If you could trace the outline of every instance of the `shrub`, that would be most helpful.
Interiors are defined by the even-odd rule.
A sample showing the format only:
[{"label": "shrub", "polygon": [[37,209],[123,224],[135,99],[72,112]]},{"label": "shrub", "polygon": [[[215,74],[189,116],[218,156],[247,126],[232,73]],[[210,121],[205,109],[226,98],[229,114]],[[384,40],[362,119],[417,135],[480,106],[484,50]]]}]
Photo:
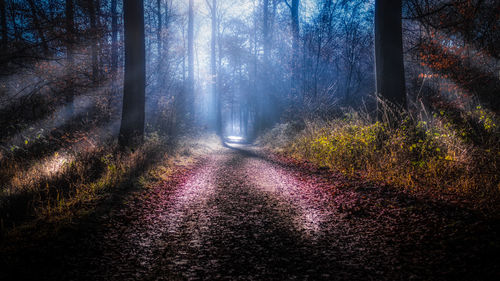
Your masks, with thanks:
[{"label": "shrub", "polygon": [[[343,118],[328,121],[314,120],[306,120],[304,129],[292,135],[284,134],[288,125],[280,125],[273,129],[263,139],[274,140],[275,149],[298,159],[310,161],[320,166],[325,167],[350,175],[361,175],[371,180],[392,184],[409,190],[458,195],[483,202],[498,202],[500,190],[499,178],[500,150],[498,146],[500,142],[498,124],[494,115],[479,108],[470,114],[477,115],[474,123],[462,123],[460,129],[446,117],[446,113],[441,112],[428,120],[416,120],[409,115],[396,126],[391,127],[386,123],[376,122],[359,114],[350,112]],[[482,146],[471,140],[472,134],[476,140],[480,137]]]}]

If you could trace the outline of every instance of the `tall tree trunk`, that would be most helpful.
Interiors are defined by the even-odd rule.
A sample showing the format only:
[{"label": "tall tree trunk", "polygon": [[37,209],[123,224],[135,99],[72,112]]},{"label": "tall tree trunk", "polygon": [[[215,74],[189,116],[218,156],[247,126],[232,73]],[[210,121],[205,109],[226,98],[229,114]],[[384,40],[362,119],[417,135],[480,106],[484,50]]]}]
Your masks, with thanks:
[{"label": "tall tree trunk", "polygon": [[217,92],[217,78],[216,55],[216,51],[217,29],[217,0],[212,0],[211,7],[211,40],[211,56],[210,60],[211,80],[211,91],[213,103],[212,105],[212,109],[215,114],[215,126],[217,135],[220,136],[222,135],[222,125],[220,115],[221,108],[220,103],[220,96]]},{"label": "tall tree trunk", "polygon": [[238,135],[241,136],[243,135],[242,131],[243,129],[243,115],[242,106],[242,102],[240,99],[239,104],[238,111],[239,121],[238,119],[239,124]]},{"label": "tall tree trunk", "polygon": [[162,55],[163,54],[162,43],[162,30],[163,26],[161,9],[162,7],[161,3],[162,1],[161,0],[157,0],[156,4],[157,6],[156,17],[157,15],[157,35],[156,33],[157,39],[157,72],[158,76],[157,81],[157,87],[158,91],[162,91],[164,84],[163,65],[164,59]]},{"label": "tall tree trunk", "polygon": [[66,114],[66,118],[70,119],[73,115],[74,111],[74,106],[73,102],[74,98],[73,80],[74,64],[74,31],[75,33],[74,24],[74,0],[66,0],[65,3],[66,29],[66,46],[67,68],[67,77],[68,77],[66,85],[66,105],[67,109]]},{"label": "tall tree trunk", "polygon": [[117,77],[118,71],[118,21],[117,4],[117,0],[111,0],[110,10],[111,18],[111,44],[110,57],[111,65],[110,67],[112,80],[111,83],[111,95],[108,101],[108,108],[112,108],[115,101],[119,94],[118,91]]},{"label": "tall tree trunk", "polygon": [[291,91],[292,99],[296,99],[299,100],[299,85],[300,81],[299,56],[299,35],[300,31],[299,26],[299,0],[292,0],[291,10],[292,32],[292,65],[291,63],[292,72],[291,79],[292,77],[291,86]]},{"label": "tall tree trunk", "polygon": [[269,61],[270,44],[269,23],[269,0],[263,0],[263,35],[264,43],[263,41],[264,61],[265,67],[267,70],[267,65]]},{"label": "tall tree trunk", "polygon": [[91,52],[92,74],[92,80],[95,84],[98,79],[98,71],[99,73],[98,60],[97,34],[97,13],[96,6],[94,0],[88,0],[88,9],[90,22]]},{"label": "tall tree trunk", "polygon": [[220,19],[217,19],[217,23],[216,27],[217,31],[216,33],[217,35],[216,39],[217,43],[217,48],[218,54],[216,72],[216,80],[217,84],[216,91],[216,120],[217,130],[221,132],[221,136],[223,131],[222,114],[222,92],[220,91],[222,88],[222,73],[223,47],[223,41],[221,40],[222,36],[221,25]]},{"label": "tall tree trunk", "polygon": [[191,105],[191,101],[194,101],[194,0],[189,0],[188,25],[188,79],[187,92],[184,98],[181,102],[183,103],[183,113],[187,113],[193,109],[187,104]]},{"label": "tall tree trunk", "polygon": [[161,4],[161,0],[157,0],[157,18],[158,22],[157,31],[157,37],[158,57],[158,68],[160,71],[161,67],[161,60],[160,60],[162,53],[162,23]]},{"label": "tall tree trunk", "polygon": [[[402,29],[402,0],[376,0],[375,9],[375,47],[376,69],[376,85],[377,95],[390,104],[395,106],[397,111],[406,108],[406,99],[403,54]],[[379,117],[382,117],[383,111],[379,102]]]},{"label": "tall tree trunk", "polygon": [[263,89],[264,90],[260,91],[259,102],[258,108],[259,108],[257,129],[260,131],[264,129],[271,124],[271,117],[269,101],[270,101],[270,89],[271,85],[270,80],[270,58],[271,52],[274,17],[276,6],[277,1],[273,1],[273,7],[271,13],[269,9],[270,0],[263,0],[263,19],[262,23],[263,39],[263,56],[262,77],[262,81]]},{"label": "tall tree trunk", "polygon": [[118,43],[118,23],[117,4],[117,0],[111,0],[111,31],[112,35],[111,42],[111,70],[114,76],[116,74],[118,66],[118,49],[117,51],[118,46],[117,41]]},{"label": "tall tree trunk", "polygon": [[2,29],[1,33],[2,37],[1,46],[2,53],[5,54],[6,48],[7,50],[8,38],[7,22],[6,5],[5,0],[0,0],[0,17],[1,17],[0,21],[1,29]]},{"label": "tall tree trunk", "polygon": [[[182,73],[184,85],[187,85],[186,76],[186,55],[185,51],[184,51],[184,53],[182,61]],[[182,28],[183,50],[185,50],[187,46],[186,45],[186,30],[184,26]]]},{"label": "tall tree trunk", "polygon": [[262,83],[263,89],[259,93],[258,101],[259,103],[259,115],[258,126],[259,132],[265,129],[269,120],[269,104],[267,104],[269,101],[269,70],[270,43],[269,20],[269,0],[263,0],[263,24],[262,28],[263,34],[263,53],[262,78]]},{"label": "tall tree trunk", "polygon": [[[163,57],[165,58],[164,64],[165,64],[163,68],[164,73],[169,73],[170,66],[169,55],[169,43],[168,45],[169,39],[169,32],[170,16],[170,12],[171,6],[169,6],[169,0],[168,0],[166,1],[165,2],[165,19],[163,24],[163,28],[166,32],[165,31],[165,36],[162,40]],[[164,83],[166,83],[167,79],[166,75],[162,75]]]},{"label": "tall tree trunk", "polygon": [[106,50],[102,47],[103,45],[103,40],[101,39],[103,27],[102,22],[101,1],[99,0],[95,0],[94,4],[96,17],[96,40],[98,64],[97,63],[98,68],[98,72],[101,65],[104,65],[104,61],[105,57],[104,55]]},{"label": "tall tree trunk", "polygon": [[125,60],[125,67],[124,88],[122,118],[119,140],[120,145],[125,146],[130,146],[138,144],[142,139],[144,131],[145,111],[145,90],[146,82],[145,47],[144,14],[143,0],[124,0],[123,6],[124,14]]},{"label": "tall tree trunk", "polygon": [[[254,116],[255,123],[254,124],[254,129],[251,137],[254,138],[260,131],[262,127],[262,113],[263,111],[261,99],[261,93],[258,89],[258,78],[259,80],[258,73],[258,39],[257,35],[258,25],[258,18],[256,12],[253,18],[253,48],[252,52],[253,62],[253,70],[252,68],[253,76],[252,83],[253,93],[253,97],[251,100]],[[247,105],[247,107],[250,107],[250,101]]]}]

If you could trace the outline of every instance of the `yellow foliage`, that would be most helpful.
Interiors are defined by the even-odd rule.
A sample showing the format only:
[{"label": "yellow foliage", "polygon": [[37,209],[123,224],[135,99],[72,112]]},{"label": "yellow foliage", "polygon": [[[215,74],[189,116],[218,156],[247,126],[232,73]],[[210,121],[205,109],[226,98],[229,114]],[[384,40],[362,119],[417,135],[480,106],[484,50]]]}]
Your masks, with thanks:
[{"label": "yellow foliage", "polygon": [[[286,153],[296,158],[304,159],[325,167],[350,175],[361,174],[373,180],[389,183],[410,190],[432,189],[437,192],[453,192],[460,195],[482,198],[500,198],[499,184],[500,176],[498,169],[500,162],[500,149],[498,145],[485,149],[474,146],[467,139],[467,128],[462,132],[446,121],[446,112],[441,112],[435,119],[417,122],[404,120],[398,128],[391,128],[383,123],[364,120],[355,116],[340,120],[339,119],[328,122],[314,121],[306,121],[306,128],[299,132],[288,141],[281,140],[281,145],[275,146],[275,149]],[[484,138],[490,138],[489,143],[495,143],[495,138],[499,134],[492,116],[481,118],[481,112],[477,112],[479,122],[486,131]]]}]

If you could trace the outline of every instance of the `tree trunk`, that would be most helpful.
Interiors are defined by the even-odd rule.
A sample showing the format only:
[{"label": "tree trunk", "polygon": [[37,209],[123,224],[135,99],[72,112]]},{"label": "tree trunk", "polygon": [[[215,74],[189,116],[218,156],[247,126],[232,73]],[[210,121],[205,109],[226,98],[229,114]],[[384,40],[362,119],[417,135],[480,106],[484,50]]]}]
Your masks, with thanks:
[{"label": "tree trunk", "polygon": [[0,23],[1,27],[2,31],[1,30],[2,39],[1,44],[2,44],[1,48],[3,55],[7,49],[8,39],[7,20],[6,9],[6,5],[5,0],[0,0],[0,18],[1,16]]},{"label": "tree trunk", "polygon": [[269,100],[269,62],[270,44],[269,21],[269,0],[263,0],[263,24],[262,28],[263,34],[263,54],[262,79],[262,83],[263,89],[260,91],[258,99],[259,105],[259,132],[265,129],[269,120],[269,104],[265,105]]},{"label": "tree trunk", "polygon": [[98,66],[98,59],[97,36],[97,19],[96,8],[94,0],[88,0],[88,9],[90,24],[90,29],[91,51],[92,74],[92,80],[95,84],[97,82],[98,78],[99,67]]},{"label": "tree trunk", "polygon": [[117,4],[117,0],[111,0],[111,31],[112,35],[111,42],[111,70],[114,76],[116,74],[118,66],[118,49],[117,51],[118,46],[117,41],[118,43],[118,23]]},{"label": "tree trunk", "polygon": [[[255,121],[254,126],[252,133],[252,138],[254,138],[260,131],[262,127],[262,113],[263,111],[261,99],[261,93],[258,89],[258,84],[259,86],[258,79],[259,79],[258,74],[258,39],[257,35],[258,25],[258,18],[256,12],[253,18],[253,50],[252,54],[253,60],[253,70],[252,68],[253,76],[252,82],[253,90],[253,97],[251,100],[254,116]],[[250,101],[247,105],[247,108],[250,107]]]},{"label": "tree trunk", "polygon": [[158,70],[161,70],[161,59],[160,59],[162,55],[162,23],[161,4],[161,0],[157,0],[157,18],[158,22],[157,31],[157,37],[158,57]]},{"label": "tree trunk", "polygon": [[218,52],[218,56],[217,61],[218,69],[216,66],[216,76],[217,74],[216,81],[217,85],[216,90],[216,125],[217,131],[219,131],[221,136],[223,131],[222,114],[222,91],[221,93],[222,85],[222,70],[223,48],[223,42],[224,41],[220,40],[222,36],[220,28],[220,18],[216,26],[216,33],[218,36],[216,37]]},{"label": "tree trunk", "polygon": [[[376,69],[376,87],[377,95],[383,99],[391,108],[396,107],[395,113],[406,108],[406,99],[403,54],[402,29],[402,0],[377,0],[375,8],[375,47]],[[384,114],[383,106],[379,103],[379,118]]]},{"label": "tree trunk", "polygon": [[299,57],[299,32],[300,34],[299,25],[299,0],[292,0],[291,10],[292,30],[292,61],[291,65],[292,71],[291,79],[292,77],[291,86],[291,96],[292,100],[294,99],[298,101],[299,97],[299,84],[300,80]]},{"label": "tree trunk", "polygon": [[111,64],[110,68],[111,72],[111,95],[108,100],[108,107],[111,109],[114,103],[119,96],[117,79],[118,69],[118,21],[117,4],[117,0],[111,0],[110,6],[111,22],[111,43],[110,58]]},{"label": "tree trunk", "polygon": [[[162,43],[163,57],[165,58],[164,63],[163,69],[164,73],[169,73],[170,66],[169,55],[169,37],[168,39],[169,34],[170,14],[169,0],[168,0],[166,1],[165,2],[165,19],[163,24],[163,28],[166,32],[165,33],[165,38],[162,39]],[[162,79],[163,83],[167,83],[168,81],[166,76],[162,74]]]},{"label": "tree trunk", "polygon": [[66,0],[65,3],[66,25],[66,47],[67,67],[67,71],[66,100],[66,105],[67,109],[66,114],[66,118],[69,119],[73,116],[74,110],[73,100],[74,100],[73,78],[74,66],[74,18],[74,0]]},{"label": "tree trunk", "polygon": [[157,6],[156,17],[157,15],[157,35],[156,33],[157,39],[157,72],[158,76],[157,81],[157,88],[159,93],[161,94],[164,85],[163,64],[165,60],[164,61],[162,46],[162,30],[163,26],[161,9],[162,7],[161,3],[162,1],[161,0],[157,0],[156,4]]},{"label": "tree trunk", "polygon": [[210,60],[211,80],[211,90],[213,103],[212,105],[212,109],[215,114],[215,127],[217,135],[220,136],[222,135],[222,127],[220,115],[220,96],[217,92],[217,78],[216,55],[216,51],[217,29],[217,13],[216,15],[217,7],[217,0],[212,0],[211,9],[211,42],[211,56]]},{"label": "tree trunk", "polygon": [[[184,52],[184,53],[182,61],[182,73],[184,85],[187,85],[186,76],[186,58],[185,51]],[[182,28],[183,49],[183,50],[186,50],[186,30],[184,26]]]},{"label": "tree trunk", "polygon": [[[184,98],[181,102],[183,107],[183,113],[189,113],[192,109],[188,106],[188,102],[194,100],[194,0],[189,0],[188,33],[188,79],[187,92]],[[189,102],[189,105],[191,105],[191,102]]]},{"label": "tree trunk", "polygon": [[146,70],[145,59],[145,43],[144,20],[144,8],[142,0],[124,0],[123,7],[124,15],[125,59],[125,67],[124,88],[122,118],[119,140],[120,146],[132,146],[141,143],[144,131],[145,111],[145,74]]},{"label": "tree trunk", "polygon": [[264,0],[263,3],[263,34],[264,42],[263,46],[264,56],[264,61],[265,67],[266,69],[269,62],[270,43],[269,32],[269,0]]}]

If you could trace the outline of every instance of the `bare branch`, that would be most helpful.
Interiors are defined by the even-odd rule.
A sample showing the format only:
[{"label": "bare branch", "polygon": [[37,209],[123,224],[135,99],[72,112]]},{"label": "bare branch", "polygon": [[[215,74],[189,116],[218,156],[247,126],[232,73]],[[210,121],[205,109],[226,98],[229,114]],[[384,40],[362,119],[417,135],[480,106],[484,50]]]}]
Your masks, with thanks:
[{"label": "bare branch", "polygon": [[282,1],[291,9],[292,9],[291,5],[289,4],[287,0]]}]

